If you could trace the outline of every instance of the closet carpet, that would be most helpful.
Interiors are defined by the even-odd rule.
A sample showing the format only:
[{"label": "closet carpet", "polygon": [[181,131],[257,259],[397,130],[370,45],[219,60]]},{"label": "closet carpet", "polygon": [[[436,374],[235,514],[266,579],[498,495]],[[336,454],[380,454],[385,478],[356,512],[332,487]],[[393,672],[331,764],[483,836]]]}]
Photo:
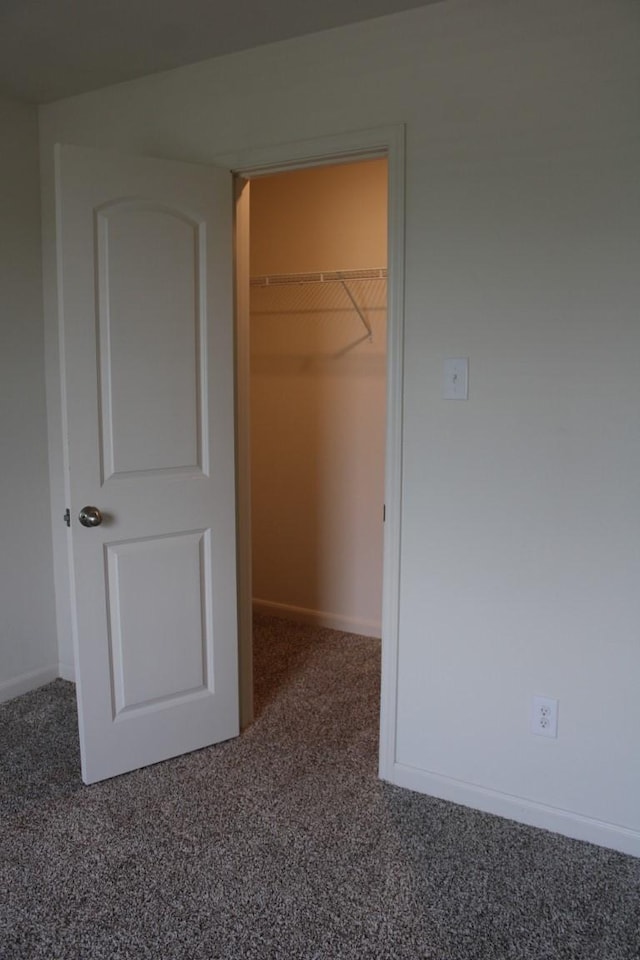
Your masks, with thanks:
[{"label": "closet carpet", "polygon": [[80,781],[73,685],[60,680],[0,707],[1,773],[0,956],[5,960],[116,960],[120,958],[164,960],[276,960],[428,960],[638,960],[640,956],[640,861],[390,786],[376,780],[379,695],[379,643],[373,640],[262,617],[256,623],[257,719],[239,739],[87,788]]}]

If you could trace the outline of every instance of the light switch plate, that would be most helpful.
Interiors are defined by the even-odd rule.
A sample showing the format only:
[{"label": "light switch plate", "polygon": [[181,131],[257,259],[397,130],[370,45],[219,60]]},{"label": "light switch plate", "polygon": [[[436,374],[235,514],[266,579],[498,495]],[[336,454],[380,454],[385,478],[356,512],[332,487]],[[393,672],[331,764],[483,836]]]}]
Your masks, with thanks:
[{"label": "light switch plate", "polygon": [[468,400],[468,358],[449,358],[444,360],[444,378],[443,397],[446,399],[463,400]]}]

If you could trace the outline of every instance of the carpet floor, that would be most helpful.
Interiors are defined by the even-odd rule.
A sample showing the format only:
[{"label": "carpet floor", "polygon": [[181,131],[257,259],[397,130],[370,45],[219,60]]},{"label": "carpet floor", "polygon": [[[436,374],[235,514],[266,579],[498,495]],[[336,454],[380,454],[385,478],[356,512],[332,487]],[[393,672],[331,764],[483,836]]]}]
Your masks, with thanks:
[{"label": "carpet floor", "polygon": [[81,785],[73,685],[60,680],[0,707],[0,956],[5,960],[277,960],[619,960],[640,959],[640,860],[395,788],[376,779],[379,696],[379,644],[374,640],[259,617],[255,635],[257,718],[252,727],[236,740],[89,787]]}]

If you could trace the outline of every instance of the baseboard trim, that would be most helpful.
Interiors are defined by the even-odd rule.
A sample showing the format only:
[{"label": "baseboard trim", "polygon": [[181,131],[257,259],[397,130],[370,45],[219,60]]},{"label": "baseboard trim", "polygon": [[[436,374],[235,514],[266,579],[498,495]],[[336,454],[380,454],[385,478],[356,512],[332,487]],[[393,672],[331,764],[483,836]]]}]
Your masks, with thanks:
[{"label": "baseboard trim", "polygon": [[379,639],[381,635],[381,626],[380,622],[345,616],[324,611],[319,611],[301,607],[253,598],[253,609],[254,613],[311,624],[315,626],[333,629]]},{"label": "baseboard trim", "polygon": [[57,666],[52,666],[24,673],[16,677],[9,680],[0,682],[0,703],[8,701],[37,688],[50,682],[58,677],[58,671]]},{"label": "baseboard trim", "polygon": [[455,803],[569,837],[619,851],[640,858],[640,832],[622,826],[591,818],[569,811],[493,790],[398,763],[394,763],[389,777],[384,777],[393,784]]}]

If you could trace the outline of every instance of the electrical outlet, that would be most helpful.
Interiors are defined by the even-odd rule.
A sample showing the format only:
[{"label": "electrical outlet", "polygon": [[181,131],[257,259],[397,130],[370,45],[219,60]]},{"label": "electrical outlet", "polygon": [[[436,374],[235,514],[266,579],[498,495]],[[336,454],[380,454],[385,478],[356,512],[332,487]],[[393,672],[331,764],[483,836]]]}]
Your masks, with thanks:
[{"label": "electrical outlet", "polygon": [[539,696],[534,696],[532,704],[531,727],[531,732],[537,735],[553,738],[557,738],[558,712],[558,700],[556,699]]}]

